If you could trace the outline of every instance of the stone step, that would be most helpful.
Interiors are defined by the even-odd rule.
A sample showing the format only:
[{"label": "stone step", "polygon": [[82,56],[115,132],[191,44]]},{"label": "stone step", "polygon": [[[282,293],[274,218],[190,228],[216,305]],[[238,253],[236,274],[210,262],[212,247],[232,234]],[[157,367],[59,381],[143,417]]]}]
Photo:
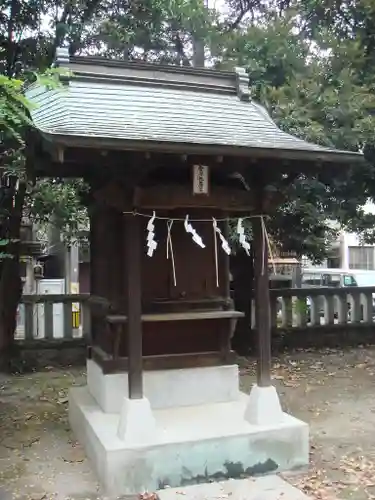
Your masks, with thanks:
[{"label": "stone step", "polygon": [[277,475],[269,475],[260,477],[237,480],[230,480],[214,483],[204,483],[185,487],[175,488],[168,488],[158,491],[159,500],[264,500],[309,500],[309,497]]}]

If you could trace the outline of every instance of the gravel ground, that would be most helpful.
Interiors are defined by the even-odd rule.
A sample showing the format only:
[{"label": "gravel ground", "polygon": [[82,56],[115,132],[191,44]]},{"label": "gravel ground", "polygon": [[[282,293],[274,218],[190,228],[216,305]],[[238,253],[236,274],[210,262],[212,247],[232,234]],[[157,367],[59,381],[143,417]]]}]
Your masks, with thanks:
[{"label": "gravel ground", "polygon": [[[286,411],[310,423],[312,440],[311,465],[307,474],[286,476],[288,480],[314,498],[325,500],[336,498],[358,500],[375,499],[375,400],[373,393],[375,378],[375,349],[358,349],[347,350],[302,351],[284,355],[275,360],[273,372],[274,380]],[[28,375],[10,376],[0,375],[0,500],[6,500],[14,498],[34,500],[101,499],[97,482],[83,451],[70,432],[67,416],[67,394],[69,386],[85,384],[85,373],[76,369],[55,370],[47,368],[45,372]],[[240,359],[241,381],[244,390],[249,390],[254,380],[255,366],[252,360]]]}]

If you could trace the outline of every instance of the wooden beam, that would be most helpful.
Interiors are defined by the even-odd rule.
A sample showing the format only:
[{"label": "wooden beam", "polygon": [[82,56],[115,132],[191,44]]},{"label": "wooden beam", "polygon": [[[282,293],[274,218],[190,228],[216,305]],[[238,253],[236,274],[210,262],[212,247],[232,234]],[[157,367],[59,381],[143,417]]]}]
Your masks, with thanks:
[{"label": "wooden beam", "polygon": [[93,191],[93,196],[95,200],[101,204],[103,204],[124,212],[133,210],[133,206],[131,196],[123,189],[117,184],[113,182],[109,182],[100,189]]},{"label": "wooden beam", "polygon": [[[177,369],[201,367],[218,366],[236,363],[236,354],[232,351],[223,359],[223,352],[208,352],[181,354],[165,355],[147,356],[143,358],[144,370],[158,370]],[[120,357],[115,359],[107,354],[98,346],[92,346],[88,352],[88,358],[94,360],[102,369],[104,374],[123,372],[129,371],[129,358],[125,357]]]},{"label": "wooden beam", "polygon": [[[223,310],[209,311],[205,310],[203,311],[173,312],[161,313],[141,314],[141,322],[159,322],[194,321],[218,319],[231,320],[241,318],[245,315],[241,311],[227,310]],[[128,316],[119,314],[111,314],[106,316],[107,321],[112,324],[126,324],[129,320]]]},{"label": "wooden beam", "polygon": [[127,335],[129,359],[128,381],[129,395],[129,399],[141,399],[143,395],[142,364],[142,331],[141,304],[142,300],[141,293],[141,238],[140,217],[128,216],[125,219],[125,239],[126,275],[127,315],[128,319],[127,326]]},{"label": "wooden beam", "polygon": [[227,169],[237,169],[249,163],[247,159],[236,158],[235,168],[231,157],[216,156],[208,155],[190,155],[175,153],[150,152],[146,149],[141,151],[121,150],[104,150],[99,147],[70,147],[65,150],[65,161],[68,163],[81,164],[83,163],[106,169],[114,167],[123,171],[134,165],[152,166],[152,168],[169,168],[178,169],[187,165],[200,164],[204,164],[213,167],[218,165]]},{"label": "wooden beam", "polygon": [[198,207],[203,208],[219,208],[222,210],[235,210],[248,212],[253,206],[252,200],[253,198],[252,194],[247,191],[218,186],[212,186],[210,193],[207,195],[193,195],[192,190],[190,185],[157,185],[150,187],[136,188],[134,198],[133,205],[137,207],[151,210],[158,209],[167,209],[190,208]]},{"label": "wooden beam", "polygon": [[268,249],[264,226],[260,217],[252,218],[253,240],[254,266],[255,282],[255,310],[257,341],[257,385],[261,387],[266,387],[271,385],[271,333],[270,310],[270,299],[268,269]]},{"label": "wooden beam", "polygon": [[327,172],[338,174],[342,169],[342,164],[325,163],[320,160],[315,162],[309,159],[305,161],[298,158],[293,158],[282,159],[285,151],[267,152],[265,156],[257,157],[257,150],[253,151],[254,156],[242,155],[232,149],[225,154],[220,152],[186,154],[183,150],[173,152],[151,151],[152,143],[146,144],[141,148],[111,149],[103,149],[103,145],[91,143],[85,147],[76,145],[60,143],[64,150],[64,163],[59,163],[53,151],[58,147],[57,143],[51,145],[49,141],[42,141],[37,134],[37,138],[40,143],[38,152],[33,152],[35,169],[35,174],[45,176],[85,177],[89,178],[96,169],[109,173],[113,176],[125,172],[132,165],[150,166],[154,168],[169,168],[178,169],[187,165],[200,164],[208,165],[212,168],[218,168],[224,172],[238,171],[244,175],[250,173],[256,176],[266,173],[272,185],[273,178],[282,172],[297,173],[303,172],[308,173]]}]

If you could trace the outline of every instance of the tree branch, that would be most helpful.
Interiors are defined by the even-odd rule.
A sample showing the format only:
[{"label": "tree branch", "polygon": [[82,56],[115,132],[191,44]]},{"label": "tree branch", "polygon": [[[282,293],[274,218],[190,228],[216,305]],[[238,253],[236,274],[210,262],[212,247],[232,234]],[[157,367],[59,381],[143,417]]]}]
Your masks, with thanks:
[{"label": "tree branch", "polygon": [[66,33],[58,27],[66,23],[69,15],[71,11],[71,2],[67,1],[65,5],[64,9],[59,19],[56,17],[55,22],[56,26],[55,31],[55,38],[53,43],[50,48],[48,56],[49,62],[49,66],[51,65],[56,53],[57,48],[60,47],[63,41]]},{"label": "tree branch", "polygon": [[100,0],[88,0],[86,7],[81,13],[79,20],[79,23],[81,27],[78,33],[72,41],[70,48],[70,55],[74,55],[80,47],[82,43],[82,36],[83,28],[87,22],[91,19],[95,11],[100,4]]},{"label": "tree branch", "polygon": [[14,65],[16,60],[18,48],[14,41],[14,30],[19,13],[20,9],[20,5],[18,0],[12,0],[10,10],[10,14],[8,19],[7,32],[7,64],[6,73],[9,78],[11,78],[13,74],[14,70]]},{"label": "tree branch", "polygon": [[227,22],[226,32],[229,33],[238,27],[242,21],[246,14],[251,13],[253,20],[254,18],[254,12],[257,8],[259,10],[261,6],[261,2],[258,0],[235,0],[233,3],[234,11],[238,11],[237,17],[231,22]]},{"label": "tree branch", "polygon": [[191,66],[191,63],[189,59],[186,55],[184,50],[184,46],[182,41],[180,35],[177,30],[173,29],[173,39],[175,46],[176,51],[179,57],[181,58],[183,66]]},{"label": "tree branch", "polygon": [[241,10],[236,19],[227,26],[226,31],[226,32],[230,32],[237,28],[242,21],[244,17],[251,9],[247,10]]}]

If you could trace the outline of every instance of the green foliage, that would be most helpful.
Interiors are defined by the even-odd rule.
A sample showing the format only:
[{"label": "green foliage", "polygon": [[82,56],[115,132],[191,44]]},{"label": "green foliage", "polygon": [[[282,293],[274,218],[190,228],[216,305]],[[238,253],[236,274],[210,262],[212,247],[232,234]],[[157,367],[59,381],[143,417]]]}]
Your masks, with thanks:
[{"label": "green foliage", "polygon": [[41,227],[45,227],[48,223],[52,223],[59,227],[65,241],[69,243],[78,238],[80,233],[88,228],[88,221],[87,212],[84,206],[82,206],[78,193],[81,193],[88,189],[82,180],[79,179],[75,180],[45,179],[39,181],[30,193],[29,202],[29,213],[32,219]]},{"label": "green foliage", "polygon": [[298,298],[293,304],[294,312],[296,315],[301,316],[307,316],[309,309],[309,307],[306,301],[306,299],[302,299]]},{"label": "green foliage", "polygon": [[28,113],[31,107],[23,92],[26,83],[35,82],[50,87],[55,87],[59,85],[57,76],[61,71],[54,69],[42,73],[28,72],[24,74],[24,78],[14,78],[0,74],[0,262],[15,256],[11,251],[20,240],[9,236],[12,231],[11,227],[15,209],[15,200],[19,192],[20,183],[26,186],[22,191],[23,203],[27,204],[33,198],[29,196],[33,189],[27,178],[25,153],[26,147],[26,135],[33,125]]},{"label": "green foliage", "polygon": [[[56,74],[42,74],[51,65],[56,47],[69,42],[71,54],[90,53],[118,59],[131,59],[171,64],[190,65],[200,43],[204,45],[208,64],[221,69],[230,69],[239,65],[245,66],[250,73],[253,98],[263,103],[277,124],[284,130],[301,138],[327,146],[356,151],[363,149],[370,165],[328,175],[323,169],[310,175],[298,176],[288,182],[276,176],[270,188],[283,191],[287,201],[267,224],[274,239],[283,243],[284,248],[321,259],[338,230],[328,221],[336,220],[351,230],[361,232],[366,241],[375,241],[375,220],[359,207],[375,196],[374,88],[375,74],[375,7],[371,0],[347,0],[340,2],[325,0],[227,0],[220,11],[207,7],[204,0],[146,0],[141,2],[105,0],[73,0],[68,2],[44,0],[20,1],[0,0],[0,46],[4,48],[0,54],[0,139],[7,139],[7,147],[2,150],[1,166],[16,175],[22,175],[24,162],[21,156],[25,131],[29,125],[26,102],[21,92],[23,81],[35,78],[48,86]],[[43,180],[28,188],[26,210],[41,225],[49,221],[51,213],[69,240],[87,222],[86,214],[76,194],[84,188],[80,181]]]},{"label": "green foliage", "polygon": [[30,124],[30,120],[27,113],[28,103],[22,92],[23,80],[14,79],[0,74],[0,145],[4,146],[6,142],[10,140],[20,147],[25,145],[22,135],[26,126]]},{"label": "green foliage", "polygon": [[[264,21],[247,27],[239,32],[229,34],[224,54],[217,66],[227,68],[233,66],[237,61],[248,68],[251,78],[252,96],[266,107],[278,126],[287,132],[308,141],[335,148],[356,151],[366,148],[368,158],[371,152],[369,146],[374,143],[373,132],[375,125],[375,97],[372,86],[359,77],[358,70],[364,55],[359,43],[342,41],[345,51],[336,36],[322,33],[314,40],[300,29],[301,19],[291,10],[284,10],[282,16],[274,12],[264,16]],[[337,236],[337,227],[332,226],[330,221],[335,220],[350,230],[366,232],[367,241],[375,240],[375,232],[370,229],[375,227],[375,220],[368,215],[366,220],[360,207],[375,196],[374,173],[374,160],[366,166],[339,170],[333,175],[322,170],[306,175],[300,175],[287,185],[279,178],[274,179],[272,188],[283,191],[288,200],[269,221],[269,230],[276,241],[282,242],[284,250],[292,250],[318,260],[325,258],[330,243]],[[323,53],[321,48],[329,49],[329,53]]]},{"label": "green foliage", "polygon": [[193,42],[193,37],[197,35],[207,41],[216,23],[216,13],[212,10],[207,9],[200,0],[147,0],[140,2],[127,2],[115,3],[104,21],[99,25],[100,35],[105,42],[104,56],[114,57],[172,64],[190,65],[192,53],[189,47]]}]

